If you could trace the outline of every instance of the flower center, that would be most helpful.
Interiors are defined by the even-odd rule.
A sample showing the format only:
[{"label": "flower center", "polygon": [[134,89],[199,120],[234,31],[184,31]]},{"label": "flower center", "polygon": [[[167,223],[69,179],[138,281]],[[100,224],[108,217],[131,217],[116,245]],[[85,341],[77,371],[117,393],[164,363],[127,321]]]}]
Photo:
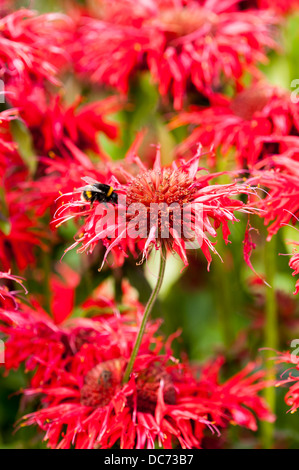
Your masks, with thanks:
[{"label": "flower center", "polygon": [[139,374],[136,381],[137,397],[137,410],[154,414],[158,398],[158,392],[162,379],[163,381],[163,399],[166,404],[175,404],[176,400],[176,393],[171,377],[160,364],[152,364]]},{"label": "flower center", "polygon": [[134,230],[142,238],[147,238],[154,227],[156,231],[155,236],[158,245],[163,239],[170,243],[174,234],[179,234],[185,237],[187,227],[184,228],[184,212],[188,203],[192,202],[194,193],[198,190],[198,186],[190,178],[188,174],[180,169],[176,170],[162,168],[161,170],[151,170],[137,176],[130,185],[127,192],[127,203],[128,207],[127,216],[127,220],[130,225],[130,229]]},{"label": "flower center", "polygon": [[109,404],[116,392],[120,389],[125,361],[120,359],[116,359],[100,363],[88,372],[85,378],[85,382],[81,390],[81,404],[85,406],[98,407],[103,407]]},{"label": "flower center", "polygon": [[150,170],[137,176],[130,185],[127,192],[127,202],[129,205],[133,203],[140,203],[148,207],[153,203],[165,203],[169,205],[175,202],[182,206],[192,200],[192,196],[196,190],[196,188],[192,186],[192,182],[187,173],[180,170],[164,169],[159,170]]},{"label": "flower center", "polygon": [[[117,392],[121,389],[124,370],[126,363],[123,359],[114,359],[99,364],[89,371],[85,378],[85,382],[81,390],[81,404],[85,406],[96,407],[103,407],[109,404]],[[152,364],[143,371],[138,374],[136,381],[136,393],[135,397],[130,394],[127,398],[127,404],[132,410],[137,403],[137,410],[143,412],[154,413],[158,399],[158,392],[160,384],[163,379],[163,397],[166,404],[175,404],[176,398],[176,392],[171,377],[160,364]]]},{"label": "flower center", "polygon": [[190,34],[199,29],[207,23],[208,17],[208,12],[201,8],[171,8],[162,10],[159,16],[159,22],[164,30],[176,37],[181,37]]},{"label": "flower center", "polygon": [[238,116],[245,120],[251,120],[256,112],[261,112],[268,102],[270,98],[270,94],[268,89],[267,91],[265,87],[257,87],[253,89],[248,89],[243,91],[237,96],[232,101],[230,105],[231,110]]}]

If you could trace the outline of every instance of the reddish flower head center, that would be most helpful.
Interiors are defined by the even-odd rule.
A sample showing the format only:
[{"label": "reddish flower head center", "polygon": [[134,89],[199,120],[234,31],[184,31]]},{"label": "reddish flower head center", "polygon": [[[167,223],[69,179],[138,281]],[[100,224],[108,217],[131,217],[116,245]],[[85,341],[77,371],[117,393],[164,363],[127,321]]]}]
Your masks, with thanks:
[{"label": "reddish flower head center", "polygon": [[159,16],[159,24],[161,23],[164,30],[178,37],[182,37],[192,33],[208,23],[210,19],[210,12],[208,12],[202,8],[169,8],[162,11]]},{"label": "reddish flower head center", "polygon": [[230,105],[231,110],[238,116],[245,120],[251,120],[255,113],[262,111],[268,102],[270,98],[269,90],[264,87],[257,87],[253,89],[248,89],[243,91],[233,99]]},{"label": "reddish flower head center", "polygon": [[[122,387],[122,381],[125,365],[125,361],[121,359],[116,359],[101,363],[96,366],[86,375],[84,384],[81,390],[81,404],[85,406],[96,407],[103,407],[109,404],[115,395]],[[176,398],[176,392],[171,377],[160,364],[152,364],[146,370],[139,373],[136,380],[136,395],[129,395],[127,398],[127,405],[133,409],[136,405],[139,412],[143,412],[154,413],[158,399],[158,390],[163,379],[163,397],[166,404],[175,404]]]},{"label": "reddish flower head center", "polygon": [[131,184],[127,192],[127,202],[129,205],[133,203],[140,203],[148,207],[153,203],[165,203],[170,206],[173,203],[177,203],[181,206],[192,201],[192,196],[196,190],[187,173],[181,170],[163,169],[161,170],[151,170],[141,174],[136,177]]},{"label": "reddish flower head center", "polygon": [[116,392],[120,389],[123,373],[124,361],[120,359],[112,360],[101,363],[88,372],[85,378],[85,382],[81,390],[81,404],[86,406],[97,407],[103,407],[109,404]]}]

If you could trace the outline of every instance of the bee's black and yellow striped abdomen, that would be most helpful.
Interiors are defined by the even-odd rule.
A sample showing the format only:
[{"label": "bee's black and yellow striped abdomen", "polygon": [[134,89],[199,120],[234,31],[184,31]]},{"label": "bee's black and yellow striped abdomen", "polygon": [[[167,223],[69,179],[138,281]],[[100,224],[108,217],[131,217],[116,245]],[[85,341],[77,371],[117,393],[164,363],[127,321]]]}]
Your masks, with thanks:
[{"label": "bee's black and yellow striped abdomen", "polygon": [[113,188],[111,185],[107,193],[107,197],[110,197],[113,192]]},{"label": "bee's black and yellow striped abdomen", "polygon": [[112,203],[116,204],[118,201],[118,197],[116,192],[114,192],[114,187],[101,183],[96,183],[89,185],[83,189],[82,196],[85,201],[92,203],[96,201],[101,203]]}]

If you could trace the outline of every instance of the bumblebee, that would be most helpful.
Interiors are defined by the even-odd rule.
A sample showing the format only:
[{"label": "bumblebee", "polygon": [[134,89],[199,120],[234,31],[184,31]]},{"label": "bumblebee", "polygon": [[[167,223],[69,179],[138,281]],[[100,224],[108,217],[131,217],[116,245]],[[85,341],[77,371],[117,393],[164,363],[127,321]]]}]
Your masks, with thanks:
[{"label": "bumblebee", "polygon": [[82,199],[92,204],[96,201],[102,203],[108,203],[117,204],[118,200],[118,194],[114,191],[113,187],[106,184],[100,183],[95,180],[87,177],[82,179],[89,184],[81,188],[82,194]]}]

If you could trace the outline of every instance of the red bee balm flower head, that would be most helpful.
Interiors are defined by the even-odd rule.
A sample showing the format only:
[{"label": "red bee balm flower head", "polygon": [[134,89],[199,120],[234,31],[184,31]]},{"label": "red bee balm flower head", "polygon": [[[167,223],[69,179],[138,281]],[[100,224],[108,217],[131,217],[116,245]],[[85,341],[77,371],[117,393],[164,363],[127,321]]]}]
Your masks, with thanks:
[{"label": "red bee balm flower head", "polygon": [[[37,424],[45,433],[45,438],[51,448],[110,448],[115,446],[127,449],[155,448],[157,444],[166,448],[200,448],[205,432],[219,432],[218,428],[225,429],[231,422],[252,430],[257,430],[256,418],[272,421],[273,417],[258,394],[266,385],[263,370],[255,371],[256,365],[251,363],[230,379],[221,384],[219,379],[223,359],[219,358],[200,369],[190,366],[187,362],[181,363],[172,356],[171,341],[178,333],[166,340],[156,333],[162,321],[148,322],[128,384],[123,382],[125,369],[131,355],[144,313],[143,308],[132,294],[131,287],[124,283],[124,294],[129,307],[124,315],[120,315],[114,300],[105,296],[103,291],[84,304],[93,303],[96,316],[63,319],[61,323],[54,322],[37,304],[34,308],[19,301],[15,309],[6,304],[0,310],[0,330],[7,338],[5,346],[5,365],[6,370],[15,369],[24,363],[26,371],[31,371],[30,386],[24,392],[27,397],[41,396],[41,406],[34,412],[23,417],[22,425]],[[102,306],[111,306],[114,314],[101,315],[101,306],[95,304],[97,296]]]},{"label": "red bee balm flower head", "polygon": [[[289,263],[290,268],[293,270],[294,270],[293,275],[294,276],[299,274],[299,253],[297,253],[293,255]],[[299,280],[297,280],[294,294],[298,294],[299,290]]]},{"label": "red bee balm flower head", "polygon": [[42,394],[43,408],[24,417],[24,425],[36,424],[46,432],[45,438],[51,448],[110,448],[114,446],[126,449],[141,448],[153,449],[157,444],[166,449],[177,448],[201,448],[204,434],[210,431],[219,433],[218,427],[224,429],[231,423],[239,425],[255,431],[257,427],[256,417],[272,422],[274,417],[258,394],[267,384],[263,379],[264,372],[255,372],[253,363],[224,383],[219,383],[218,374],[222,361],[217,360],[217,372],[212,366],[213,374],[209,373],[207,368],[202,370],[200,379],[196,379],[189,365],[173,363],[168,356],[159,356],[156,352],[138,356],[130,382],[123,386],[121,382],[124,363],[123,358],[116,358],[96,364],[85,376],[82,383],[82,376],[77,373],[76,366],[72,366],[72,374],[66,372],[60,375],[59,381],[54,381],[46,386],[25,390],[26,396]]},{"label": "red bee balm flower head", "polygon": [[72,20],[64,15],[56,13],[46,14],[38,16],[35,11],[20,9],[0,19],[0,59],[1,69],[0,76],[4,79],[5,83],[17,83],[47,80],[55,84],[59,83],[57,77],[59,69],[68,62],[68,56],[64,49],[67,43],[71,41],[73,30]]},{"label": "red bee balm flower head", "polygon": [[[272,421],[273,417],[258,394],[267,384],[262,371],[254,372],[255,365],[251,364],[226,382],[220,384],[218,375],[223,362],[220,357],[212,367],[210,363],[202,370],[198,380],[198,371],[194,371],[187,363],[181,364],[173,358],[169,340],[165,343],[161,337],[154,336],[161,322],[149,323],[136,359],[130,380],[127,384],[122,383],[126,364],[131,354],[142,311],[137,312],[137,321],[132,315],[85,318],[76,318],[60,326],[56,325],[48,318],[28,309],[25,317],[17,312],[0,309],[1,319],[1,329],[9,338],[6,344],[6,368],[17,367],[23,361],[32,372],[31,387],[23,392],[28,396],[41,396],[41,408],[23,417],[23,425],[37,424],[45,433],[45,439],[52,448],[110,448],[116,445],[126,449],[155,448],[156,444],[167,449],[175,447],[190,448],[200,448],[205,431],[218,432],[218,428],[225,428],[231,423],[257,430],[256,418]],[[167,352],[163,355],[159,354],[163,346]]]},{"label": "red bee balm flower head", "polygon": [[299,211],[299,200],[298,196],[299,186],[299,162],[294,159],[289,157],[285,154],[280,156],[274,156],[267,159],[261,163],[262,170],[257,169],[252,172],[252,176],[251,183],[263,186],[267,192],[265,198],[260,200],[258,205],[262,210],[265,225],[270,224],[268,227],[269,240],[283,226],[287,224],[291,221],[294,223],[298,221]]},{"label": "red bee balm flower head", "polygon": [[272,35],[273,24],[277,21],[272,14],[266,11],[236,11],[236,1],[216,2],[207,1],[199,2],[191,0],[184,2],[164,0],[155,0],[139,3],[138,8],[133,0],[119,0],[112,2],[104,2],[100,20],[87,17],[80,18],[78,29],[77,40],[73,47],[74,68],[81,74],[87,75],[94,83],[104,83],[117,88],[123,92],[127,92],[129,78],[138,70],[148,68],[152,76],[159,86],[159,91],[163,97],[169,93],[174,97],[174,108],[181,109],[187,88],[192,85],[208,97],[221,83],[221,74],[234,83],[238,83],[245,70],[258,74],[254,64],[266,60],[266,48],[276,48]]},{"label": "red bee balm flower head", "polygon": [[[71,248],[80,245],[79,251],[92,251],[97,242],[101,240],[107,248],[103,264],[109,252],[123,251],[125,255],[128,248],[135,254],[135,247],[140,248],[143,260],[154,246],[158,251],[163,244],[169,251],[178,253],[185,265],[188,265],[186,249],[201,248],[210,265],[211,259],[210,251],[217,253],[208,236],[216,237],[216,230],[221,224],[225,242],[228,243],[229,228],[227,223],[237,221],[234,211],[253,212],[252,208],[238,200],[233,200],[232,196],[253,193],[254,189],[239,183],[209,185],[209,181],[220,174],[198,175],[200,152],[191,160],[187,162],[183,160],[174,162],[171,167],[161,167],[160,152],[158,148],[153,170],[147,169],[137,156],[128,155],[126,163],[132,164],[133,176],[127,169],[122,171],[128,182],[122,184],[114,177],[104,182],[99,183],[89,178],[82,178],[89,184],[74,193],[74,200],[62,205],[57,211],[55,221],[57,225],[73,217],[86,216],[85,223]],[[113,193],[117,194],[117,202],[109,203]],[[133,163],[139,167],[140,172],[136,175],[136,167]],[[83,201],[78,198],[83,192]],[[122,170],[115,167],[114,172]]]},{"label": "red bee balm flower head", "polygon": [[179,146],[178,152],[182,154],[194,148],[198,141],[202,142],[206,147],[212,144],[216,147],[221,146],[222,153],[226,154],[233,146],[236,150],[236,160],[239,168],[251,168],[259,161],[275,153],[282,153],[287,150],[294,150],[299,144],[299,105],[292,101],[289,93],[282,89],[271,86],[267,83],[261,82],[243,90],[231,99],[219,94],[210,98],[210,107],[198,107],[194,106],[189,111],[180,113],[169,126],[174,128],[183,124],[188,124],[192,126],[190,134]]},{"label": "red bee balm flower head", "polygon": [[277,381],[276,386],[281,386],[285,387],[288,386],[289,388],[285,396],[285,400],[286,404],[290,407],[289,412],[294,413],[298,410],[299,406],[299,379],[298,372],[299,368],[298,349],[298,340],[294,339],[295,344],[290,343],[292,347],[295,348],[292,352],[288,351],[284,352],[278,352],[278,356],[274,358],[276,364],[283,364],[287,368],[281,375],[281,380]]},{"label": "red bee balm flower head", "polygon": [[104,153],[98,144],[98,136],[101,132],[111,139],[116,139],[118,135],[117,125],[107,119],[107,115],[117,111],[120,107],[119,99],[113,97],[82,105],[83,98],[78,97],[71,106],[67,106],[62,99],[61,93],[48,96],[46,92],[42,86],[34,86],[25,83],[22,88],[18,85],[9,87],[10,94],[8,97],[10,102],[19,109],[20,117],[26,124],[32,135],[34,145],[38,153],[43,156],[49,155],[54,158],[56,154],[68,160],[74,145],[82,151],[91,150],[103,157]]},{"label": "red bee balm flower head", "polygon": [[[6,309],[17,308],[18,304],[18,301],[16,297],[16,293],[19,291],[12,291],[8,289],[5,285],[0,285],[0,309]],[[11,275],[10,272],[6,273],[0,272],[0,281],[4,280],[9,281],[14,281],[20,285],[24,290],[24,291],[27,295],[27,291],[22,282],[23,282],[22,278],[15,276]]]}]

